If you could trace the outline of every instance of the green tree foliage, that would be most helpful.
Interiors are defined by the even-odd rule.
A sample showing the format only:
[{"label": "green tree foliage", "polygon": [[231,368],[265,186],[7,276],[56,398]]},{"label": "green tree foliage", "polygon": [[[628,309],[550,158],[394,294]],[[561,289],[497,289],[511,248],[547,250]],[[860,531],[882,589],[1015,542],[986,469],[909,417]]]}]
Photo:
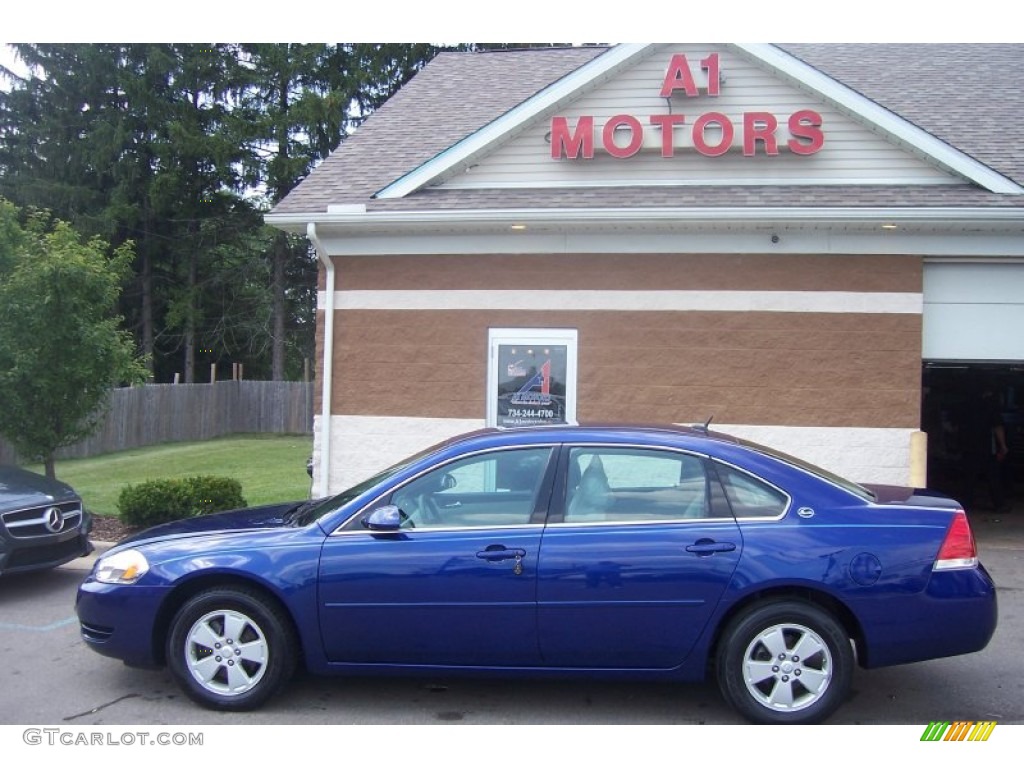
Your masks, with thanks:
[{"label": "green tree foliage", "polygon": [[0,93],[0,193],[18,205],[46,208],[87,236],[99,235],[115,246],[131,240],[135,245],[131,274],[119,308],[158,381],[169,381],[181,371],[186,381],[199,380],[210,364],[241,362],[252,377],[283,378],[302,370],[302,358],[312,356],[316,264],[305,241],[262,226],[261,214],[283,197],[363,120],[439,50],[433,46],[389,44],[17,44],[13,50],[32,73],[26,78],[11,77],[12,90]]},{"label": "green tree foliage", "polygon": [[[249,181],[265,190],[267,207],[276,204],[370,114],[440,50],[436,47],[424,44],[242,44],[238,60],[250,75],[234,114],[250,154]],[[315,295],[309,289],[315,283],[316,265],[305,239],[270,229],[265,253],[270,288],[269,297],[270,378],[285,379],[290,356],[292,365],[313,354]]]},{"label": "green tree foliage", "polygon": [[140,380],[145,371],[129,334],[121,329],[116,310],[121,281],[128,271],[133,256],[130,243],[125,243],[108,256],[109,246],[97,236],[85,241],[67,222],[54,221],[42,213],[31,214],[23,226],[19,221],[19,211],[0,197],[0,413],[0,431],[26,459],[44,461],[48,477],[54,477],[54,454],[58,448],[70,445],[91,434],[98,425],[109,390],[116,385]]}]

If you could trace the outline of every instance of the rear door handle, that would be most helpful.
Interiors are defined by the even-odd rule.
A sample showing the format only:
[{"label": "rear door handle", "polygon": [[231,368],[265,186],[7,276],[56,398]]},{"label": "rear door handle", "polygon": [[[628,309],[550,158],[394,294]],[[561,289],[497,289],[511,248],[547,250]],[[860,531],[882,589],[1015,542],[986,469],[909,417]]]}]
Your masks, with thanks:
[{"label": "rear door handle", "polygon": [[736,550],[736,544],[729,542],[718,542],[708,539],[702,539],[686,547],[686,551],[701,556],[709,556],[719,552],[727,552]]}]

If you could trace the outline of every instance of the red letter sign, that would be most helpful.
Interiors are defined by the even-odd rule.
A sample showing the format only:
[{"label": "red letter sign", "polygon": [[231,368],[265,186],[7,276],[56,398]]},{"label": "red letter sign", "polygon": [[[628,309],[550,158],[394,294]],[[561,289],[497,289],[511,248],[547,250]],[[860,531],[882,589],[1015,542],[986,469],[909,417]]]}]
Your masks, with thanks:
[{"label": "red letter sign", "polygon": [[664,98],[670,98],[675,90],[683,89],[688,97],[695,97],[699,95],[698,90],[692,76],[688,62],[684,54],[674,54],[671,60],[659,95]]},{"label": "red letter sign", "polygon": [[674,126],[685,124],[685,116],[681,114],[657,114],[650,117],[651,124],[659,127],[662,133],[662,143],[661,156],[665,158],[669,158],[674,156]]},{"label": "red letter sign", "polygon": [[720,78],[719,57],[719,53],[713,53],[700,62],[702,70],[708,72],[708,83],[707,96],[716,96],[720,95]]},{"label": "red letter sign", "polygon": [[[618,158],[627,158],[637,153],[641,148],[643,141],[643,129],[638,119],[625,113],[611,117],[606,123],[603,130],[603,144],[606,151],[612,156]],[[619,126],[629,128],[629,139],[625,147],[621,147],[615,142],[616,130]]]},{"label": "red letter sign", "polygon": [[556,159],[563,157],[571,159],[578,159],[582,153],[583,159],[593,159],[594,153],[593,116],[582,116],[577,122],[575,132],[570,134],[566,117],[553,117],[551,124],[551,158]]},{"label": "red letter sign", "polygon": [[[788,122],[789,130],[793,137],[788,142],[788,147],[795,155],[811,155],[822,149],[824,142],[824,135],[821,129],[822,119],[820,114],[812,110],[801,110],[792,114]],[[806,143],[797,139],[808,139]]]},{"label": "red letter sign", "polygon": [[777,155],[778,151],[775,133],[777,126],[777,120],[773,114],[765,112],[749,112],[744,114],[744,127],[743,150],[744,156],[754,156],[756,152],[756,142],[761,140],[764,144],[765,155]]},{"label": "red letter sign", "polygon": [[[699,117],[695,123],[692,137],[694,146],[698,152],[706,156],[719,156],[728,151],[732,143],[734,135],[734,128],[727,116],[718,112],[709,112]],[[705,140],[704,132],[707,126],[713,123],[719,124],[722,131],[722,137],[720,143],[716,146],[709,145]]]}]

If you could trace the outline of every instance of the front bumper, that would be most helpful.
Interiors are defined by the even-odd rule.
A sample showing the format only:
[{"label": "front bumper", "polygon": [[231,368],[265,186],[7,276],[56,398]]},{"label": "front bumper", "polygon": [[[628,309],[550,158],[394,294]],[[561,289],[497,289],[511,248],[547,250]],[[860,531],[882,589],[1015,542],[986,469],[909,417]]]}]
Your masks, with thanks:
[{"label": "front bumper", "polygon": [[79,588],[76,599],[76,612],[79,619],[82,638],[88,646],[98,653],[121,660],[129,666],[152,668],[162,666],[162,650],[156,636],[159,609],[171,589],[166,586],[116,585],[99,583],[90,576]]},{"label": "front bumper", "polygon": [[69,532],[63,536],[48,537],[40,540],[30,539],[5,539],[0,542],[0,575],[4,575],[50,569],[91,553],[94,548],[89,540],[87,532],[81,530]]}]

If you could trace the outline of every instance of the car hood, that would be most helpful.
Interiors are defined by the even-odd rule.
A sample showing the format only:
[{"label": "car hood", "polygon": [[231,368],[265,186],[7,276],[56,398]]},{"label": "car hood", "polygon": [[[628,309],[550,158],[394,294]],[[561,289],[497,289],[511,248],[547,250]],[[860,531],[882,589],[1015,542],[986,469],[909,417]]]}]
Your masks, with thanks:
[{"label": "car hood", "polygon": [[118,547],[163,539],[261,529],[281,528],[289,524],[289,513],[305,505],[306,501],[294,501],[283,503],[235,510],[219,513],[188,518],[151,527],[119,542]]},{"label": "car hood", "polygon": [[21,508],[77,499],[77,494],[68,486],[61,482],[49,479],[44,476],[12,466],[0,465],[0,509]]}]

